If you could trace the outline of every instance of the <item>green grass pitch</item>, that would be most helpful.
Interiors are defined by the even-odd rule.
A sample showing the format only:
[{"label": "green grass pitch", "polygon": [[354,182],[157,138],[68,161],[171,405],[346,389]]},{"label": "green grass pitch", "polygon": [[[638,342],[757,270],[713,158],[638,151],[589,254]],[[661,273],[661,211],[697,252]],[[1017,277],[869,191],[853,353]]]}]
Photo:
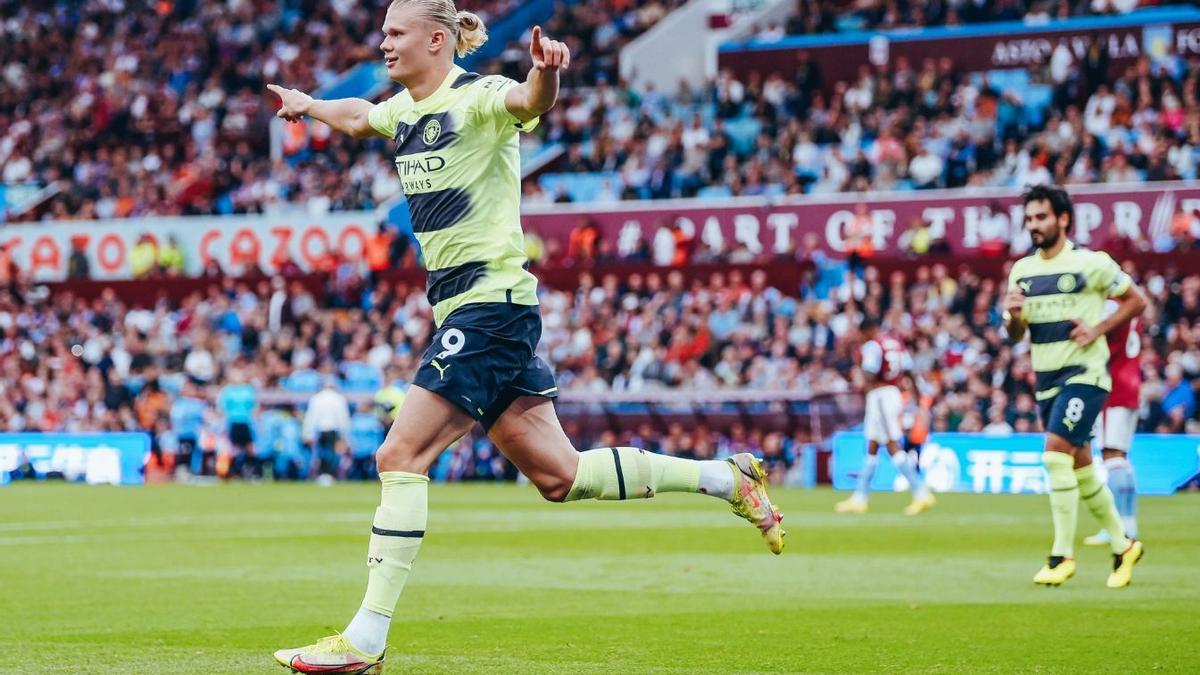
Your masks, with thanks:
[{"label": "green grass pitch", "polygon": [[[837,516],[830,509],[838,496],[828,491],[778,491],[790,535],[784,556],[771,556],[754,530],[714,499],[669,494],[646,502],[547,504],[529,487],[436,485],[431,488],[429,531],[392,628],[386,673],[1041,672],[1196,672],[1200,655],[1200,495],[1142,499],[1140,512],[1148,552],[1128,590],[1112,591],[1103,586],[1111,561],[1107,549],[1079,548],[1079,575],[1059,589],[1038,588],[1029,582],[1051,543],[1046,497],[943,495],[935,511],[913,518],[901,516],[905,495],[876,495],[866,516]],[[0,490],[0,673],[284,673],[269,656],[275,648],[304,644],[342,628],[356,608],[365,584],[367,534],[379,491],[376,485],[177,485],[120,488],[18,483]],[[1095,529],[1084,509],[1079,537]]]}]

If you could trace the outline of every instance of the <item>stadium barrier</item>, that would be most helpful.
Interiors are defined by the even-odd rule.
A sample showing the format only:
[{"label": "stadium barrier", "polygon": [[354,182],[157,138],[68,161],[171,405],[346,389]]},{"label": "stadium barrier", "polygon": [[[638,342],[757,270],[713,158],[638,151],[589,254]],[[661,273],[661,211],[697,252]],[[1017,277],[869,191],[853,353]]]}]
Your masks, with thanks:
[{"label": "stadium barrier", "polygon": [[0,485],[9,483],[11,473],[29,471],[33,478],[61,477],[66,480],[93,484],[140,485],[144,483],[143,470],[150,452],[150,438],[144,433],[0,433]]},{"label": "stadium barrier", "polygon": [[[920,468],[930,488],[939,492],[1010,493],[1046,493],[1046,481],[1041,457],[1044,443],[1044,434],[1012,434],[1007,436],[961,433],[932,433],[920,450]],[[1136,469],[1138,493],[1148,495],[1170,495],[1200,472],[1200,435],[1137,434],[1131,447],[1130,460]],[[833,438],[832,473],[834,487],[843,490],[853,490],[865,455],[866,439],[862,431],[838,432]],[[872,488],[878,490],[904,490],[908,486],[890,462],[882,461],[872,481]],[[1104,469],[1097,452],[1096,468],[1103,479]]]},{"label": "stadium barrier", "polygon": [[[565,391],[556,400],[557,412],[569,434],[594,436],[605,431],[636,432],[644,423],[662,431],[677,423],[689,428],[704,426],[714,431],[727,431],[735,425],[768,433],[777,432],[786,434],[803,433],[819,440],[828,437],[833,431],[861,419],[863,408],[862,396],[854,393],[809,395],[799,392],[751,390],[715,391],[697,391],[676,389],[633,392],[599,392]],[[259,404],[263,406],[304,405],[313,394],[274,389],[259,393]],[[346,399],[353,405],[373,400],[371,393],[345,392]]]}]

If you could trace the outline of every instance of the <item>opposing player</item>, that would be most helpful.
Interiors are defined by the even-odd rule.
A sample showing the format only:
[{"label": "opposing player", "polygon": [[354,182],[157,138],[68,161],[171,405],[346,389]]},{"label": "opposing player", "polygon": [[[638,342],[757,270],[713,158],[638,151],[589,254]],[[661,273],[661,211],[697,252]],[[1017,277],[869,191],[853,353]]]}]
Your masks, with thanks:
[{"label": "opposing player", "polygon": [[534,65],[524,82],[466,72],[453,61],[486,41],[484,25],[474,13],[458,12],[450,0],[395,0],[385,13],[382,48],[389,77],[405,88],[378,106],[361,99],[315,100],[301,92],[270,85],[283,102],[277,116],[294,121],[308,115],[355,137],[381,136],[395,141],[395,160],[428,271],[427,293],[438,328],[395,420],[376,456],[383,493],[372,524],[367,562],[368,580],[364,601],[344,632],[308,646],[275,652],[277,662],[298,672],[360,673],[381,671],[391,618],[424,535],[427,518],[427,470],[438,455],[477,423],[549,501],[649,498],[660,492],[691,492],[721,497],[760,531],[772,553],[783,550],[781,518],[768,497],[764,472],[758,460],[744,453],[724,461],[688,461],[624,446],[577,452],[561,428],[551,400],[558,392],[550,369],[534,354],[541,330],[535,278],[528,272],[519,215],[518,132],[531,130],[556,101],[560,71],[570,65],[568,48],[533,29],[530,53]]},{"label": "opposing player", "polygon": [[868,442],[867,455],[858,476],[856,489],[852,496],[836,504],[834,509],[840,513],[863,513],[867,512],[870,484],[878,464],[878,452],[881,445],[886,447],[897,470],[908,481],[914,498],[904,511],[907,515],[916,515],[933,506],[936,500],[923,481],[912,458],[898,446],[904,432],[901,426],[902,396],[898,385],[911,369],[911,357],[901,342],[894,337],[878,334],[878,321],[866,316],[860,324],[860,332],[865,339],[861,352],[861,368],[867,380],[866,388],[864,428]]},{"label": "opposing player", "polygon": [[[1107,254],[1076,248],[1068,239],[1073,220],[1073,204],[1063,188],[1040,184],[1023,193],[1025,227],[1037,252],[1014,263],[1003,305],[1007,330],[1014,343],[1030,333],[1032,363],[1036,378],[1035,394],[1046,435],[1043,457],[1049,480],[1054,539],[1048,562],[1033,578],[1036,584],[1060,585],[1076,573],[1073,547],[1080,498],[1109,534],[1115,563],[1106,584],[1114,589],[1130,584],[1133,567],[1143,555],[1142,542],[1127,538],[1109,488],[1095,476],[1089,444],[1093,426],[1111,387],[1107,341],[1097,339],[1141,313],[1146,303],[1143,293]],[[1104,304],[1109,297],[1116,301],[1117,308],[1104,319]]]},{"label": "opposing player", "polygon": [[[1106,335],[1110,354],[1108,368],[1112,383],[1112,388],[1097,422],[1108,486],[1111,490],[1127,536],[1138,538],[1136,516],[1136,493],[1134,471],[1128,456],[1137,427],[1140,392],[1142,377],[1140,362],[1142,319],[1136,316],[1127,323],[1121,325]],[[1105,529],[1085,539],[1085,545],[1099,546],[1108,544],[1111,538]],[[1110,311],[1115,311],[1115,303],[1110,302]]]}]

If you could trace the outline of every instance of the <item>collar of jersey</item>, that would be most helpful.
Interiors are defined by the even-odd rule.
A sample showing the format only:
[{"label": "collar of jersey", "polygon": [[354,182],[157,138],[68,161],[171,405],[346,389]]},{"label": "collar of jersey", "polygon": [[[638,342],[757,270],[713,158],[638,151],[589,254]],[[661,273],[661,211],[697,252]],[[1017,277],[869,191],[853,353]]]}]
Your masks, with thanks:
[{"label": "collar of jersey", "polygon": [[1063,249],[1053,258],[1048,259],[1040,255],[1040,252],[1035,252],[1035,254],[1042,262],[1051,262],[1058,259],[1076,248],[1072,240],[1067,239],[1064,244]]},{"label": "collar of jersey", "polygon": [[456,64],[451,69],[444,80],[432,94],[426,98],[419,101],[413,99],[414,107],[418,112],[424,113],[429,112],[441,106],[446,93],[450,91],[452,85],[458,77],[466,72],[463,68]]}]

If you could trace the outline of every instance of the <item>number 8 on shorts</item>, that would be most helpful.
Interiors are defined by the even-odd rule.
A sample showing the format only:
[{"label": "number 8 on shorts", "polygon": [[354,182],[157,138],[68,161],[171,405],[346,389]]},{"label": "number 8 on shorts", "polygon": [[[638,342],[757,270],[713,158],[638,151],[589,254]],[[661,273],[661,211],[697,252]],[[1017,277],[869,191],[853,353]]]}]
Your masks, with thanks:
[{"label": "number 8 on shorts", "polygon": [[1056,396],[1039,402],[1041,416],[1047,432],[1061,436],[1077,447],[1086,446],[1091,438],[1095,421],[1101,410],[1108,395],[1108,391],[1097,386],[1081,384],[1069,384],[1064,386]]}]

